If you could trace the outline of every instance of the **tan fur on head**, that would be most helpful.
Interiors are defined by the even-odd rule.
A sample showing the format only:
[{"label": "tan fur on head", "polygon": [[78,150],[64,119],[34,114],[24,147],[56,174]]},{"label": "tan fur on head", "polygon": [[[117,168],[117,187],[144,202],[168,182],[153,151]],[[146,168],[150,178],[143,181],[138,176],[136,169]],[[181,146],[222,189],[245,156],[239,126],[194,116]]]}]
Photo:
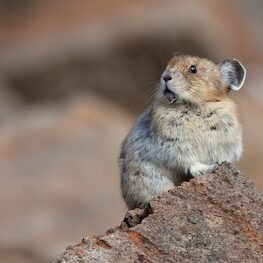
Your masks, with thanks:
[{"label": "tan fur on head", "polygon": [[[162,76],[160,84],[160,89],[157,98],[160,98],[165,101],[163,97],[164,93],[167,89],[175,94],[178,102],[187,101],[196,104],[215,101],[221,101],[226,98],[229,88],[234,87],[230,81],[235,82],[240,82],[238,77],[242,78],[240,85],[240,88],[244,81],[245,75],[240,77],[240,72],[236,72],[237,65],[240,65],[239,70],[243,68],[245,70],[241,63],[234,60],[227,60],[221,64],[217,64],[209,60],[194,56],[184,55],[175,55],[169,62]],[[192,73],[190,69],[192,65],[196,68],[196,72]],[[163,81],[164,76],[170,76],[169,81]]]}]

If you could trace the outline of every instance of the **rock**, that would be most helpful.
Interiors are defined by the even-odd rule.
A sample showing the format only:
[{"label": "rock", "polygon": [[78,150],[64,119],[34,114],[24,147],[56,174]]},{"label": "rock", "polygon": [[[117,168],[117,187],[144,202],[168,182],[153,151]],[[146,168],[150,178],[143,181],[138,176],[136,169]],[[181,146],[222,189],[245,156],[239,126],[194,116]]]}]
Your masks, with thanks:
[{"label": "rock", "polygon": [[[86,238],[77,245],[68,247],[64,253],[52,261],[53,263],[66,262],[123,262],[202,262],[229,262],[234,263],[245,262],[249,263],[256,262],[262,262],[263,254],[263,195],[257,191],[253,182],[239,172],[229,164],[221,164],[214,173],[205,175],[189,181],[161,196],[154,198],[144,212],[143,220],[141,210],[130,211],[123,222],[126,227],[117,227],[100,236],[94,236]],[[138,222],[131,227],[127,227],[126,221]]]}]

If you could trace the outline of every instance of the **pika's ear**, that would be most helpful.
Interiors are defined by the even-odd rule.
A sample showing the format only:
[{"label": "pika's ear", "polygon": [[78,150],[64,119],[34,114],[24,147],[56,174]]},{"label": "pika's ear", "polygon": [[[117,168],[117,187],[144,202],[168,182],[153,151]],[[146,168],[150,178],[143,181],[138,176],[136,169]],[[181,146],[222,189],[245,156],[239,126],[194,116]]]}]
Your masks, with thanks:
[{"label": "pika's ear", "polygon": [[238,60],[234,59],[226,59],[221,63],[221,67],[222,79],[225,85],[226,84],[230,89],[234,90],[238,90],[242,87],[246,77],[246,70],[245,68]]},{"label": "pika's ear", "polygon": [[173,56],[174,54],[174,57],[179,57],[185,55],[181,52],[174,52]]}]

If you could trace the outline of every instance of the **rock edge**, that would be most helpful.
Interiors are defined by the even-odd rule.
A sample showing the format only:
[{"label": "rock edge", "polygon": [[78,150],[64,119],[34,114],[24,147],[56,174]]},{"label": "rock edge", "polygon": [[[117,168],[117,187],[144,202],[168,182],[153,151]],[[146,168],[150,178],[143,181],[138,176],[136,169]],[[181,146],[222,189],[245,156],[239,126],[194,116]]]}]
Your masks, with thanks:
[{"label": "rock edge", "polygon": [[158,197],[153,199],[145,210],[136,209],[128,211],[120,227],[108,230],[106,234],[84,238],[81,243],[67,248],[65,252],[52,261],[52,263],[73,262],[123,262],[145,263],[150,262],[229,262],[233,263],[246,262],[263,262],[263,195],[256,188],[252,180],[243,175],[230,164],[225,163],[220,165],[214,172],[191,180]]}]

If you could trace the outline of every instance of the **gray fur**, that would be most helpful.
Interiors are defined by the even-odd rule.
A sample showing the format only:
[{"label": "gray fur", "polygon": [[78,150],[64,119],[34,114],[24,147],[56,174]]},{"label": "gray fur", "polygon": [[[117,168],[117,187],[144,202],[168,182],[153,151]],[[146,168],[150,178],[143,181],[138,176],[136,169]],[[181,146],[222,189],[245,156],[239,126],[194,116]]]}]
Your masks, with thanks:
[{"label": "gray fur", "polygon": [[242,138],[240,125],[234,110],[231,110],[232,101],[222,102],[207,102],[199,105],[180,101],[174,104],[164,103],[161,97],[161,91],[158,91],[154,101],[143,113],[138,119],[134,126],[129,133],[122,144],[119,161],[121,174],[121,186],[123,197],[130,209],[137,207],[143,208],[150,199],[182,183],[183,181],[188,179],[189,173],[193,176],[197,176],[206,171],[212,170],[216,163],[225,161],[234,162],[240,158],[242,151]]}]

